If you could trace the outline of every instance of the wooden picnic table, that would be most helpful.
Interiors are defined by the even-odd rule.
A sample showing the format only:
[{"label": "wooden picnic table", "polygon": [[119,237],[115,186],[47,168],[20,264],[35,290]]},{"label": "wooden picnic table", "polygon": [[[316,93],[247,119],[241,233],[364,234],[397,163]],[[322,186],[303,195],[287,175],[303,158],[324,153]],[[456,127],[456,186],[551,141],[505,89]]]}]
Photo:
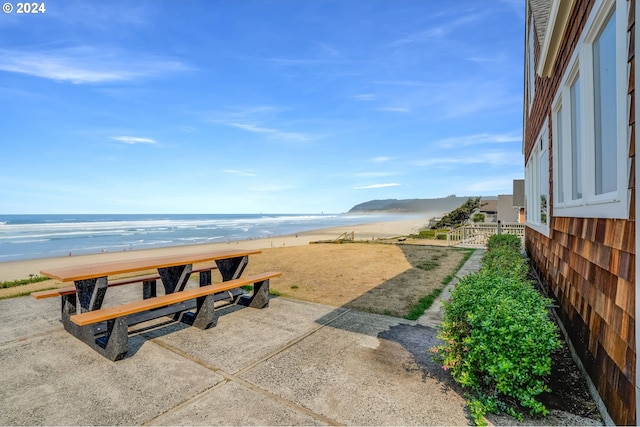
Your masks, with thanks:
[{"label": "wooden picnic table", "polygon": [[[259,254],[260,250],[220,250],[164,256],[139,257],[121,261],[112,261],[41,270],[41,274],[64,282],[74,282],[75,292],[62,290],[46,291],[33,294],[34,299],[55,296],[62,297],[62,322],[66,330],[111,360],[122,359],[128,350],[128,326],[167,315],[173,315],[175,319],[203,329],[213,326],[217,320],[214,307],[214,302],[227,298],[237,304],[244,292],[240,287],[249,284],[254,286],[253,294],[244,300],[244,305],[257,308],[268,307],[269,279],[281,275],[277,271],[255,275],[245,278],[240,278],[251,255]],[[141,300],[106,308],[101,307],[109,286],[141,282],[143,289]],[[193,270],[193,264],[213,261],[216,265],[199,269],[200,277],[199,288],[184,290]],[[109,281],[109,277],[126,273],[144,272],[153,269],[157,270],[157,276],[149,275],[117,281]],[[211,273],[214,269],[220,270],[222,283],[212,284]],[[156,278],[161,280],[165,294],[157,297]],[[195,312],[188,312],[195,308]]]}]

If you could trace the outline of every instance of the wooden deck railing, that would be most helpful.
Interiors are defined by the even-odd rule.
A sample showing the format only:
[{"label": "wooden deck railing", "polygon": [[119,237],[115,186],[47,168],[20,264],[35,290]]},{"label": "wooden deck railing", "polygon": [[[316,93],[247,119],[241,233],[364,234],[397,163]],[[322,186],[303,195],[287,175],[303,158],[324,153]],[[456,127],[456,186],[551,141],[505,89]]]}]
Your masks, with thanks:
[{"label": "wooden deck railing", "polygon": [[477,223],[466,225],[453,230],[447,233],[447,240],[449,244],[453,246],[472,247],[485,247],[489,238],[495,234],[513,234],[518,236],[524,244],[525,225],[518,223]]}]

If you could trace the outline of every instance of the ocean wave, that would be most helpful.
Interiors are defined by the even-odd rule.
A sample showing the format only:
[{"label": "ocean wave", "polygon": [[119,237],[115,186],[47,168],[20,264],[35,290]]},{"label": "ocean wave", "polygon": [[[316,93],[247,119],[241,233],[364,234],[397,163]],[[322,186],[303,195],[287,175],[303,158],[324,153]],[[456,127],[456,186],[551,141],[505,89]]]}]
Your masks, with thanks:
[{"label": "ocean wave", "polygon": [[299,215],[273,214],[237,215],[184,215],[162,216],[117,215],[39,216],[12,216],[0,215],[0,260],[28,259],[91,253],[183,245],[221,241],[232,241],[286,235],[316,229],[379,221],[384,215],[303,214]]}]

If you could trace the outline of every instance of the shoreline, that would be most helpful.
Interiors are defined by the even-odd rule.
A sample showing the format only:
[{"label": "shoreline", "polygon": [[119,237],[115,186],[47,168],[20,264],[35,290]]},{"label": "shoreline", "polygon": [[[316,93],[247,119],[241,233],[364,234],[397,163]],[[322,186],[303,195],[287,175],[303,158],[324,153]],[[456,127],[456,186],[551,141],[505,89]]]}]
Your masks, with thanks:
[{"label": "shoreline", "polygon": [[324,228],[300,232],[295,234],[262,238],[190,245],[171,246],[167,247],[81,255],[0,262],[0,281],[7,281],[25,279],[33,275],[38,275],[41,269],[62,267],[81,263],[86,264],[109,261],[118,261],[135,257],[152,256],[160,256],[169,254],[199,252],[209,250],[222,250],[232,246],[247,249],[267,249],[279,247],[308,245],[312,242],[337,239],[341,234],[354,232],[356,241],[367,241],[392,238],[397,236],[413,234],[427,226],[432,215],[428,215],[417,215],[407,219],[366,223],[354,225]]}]

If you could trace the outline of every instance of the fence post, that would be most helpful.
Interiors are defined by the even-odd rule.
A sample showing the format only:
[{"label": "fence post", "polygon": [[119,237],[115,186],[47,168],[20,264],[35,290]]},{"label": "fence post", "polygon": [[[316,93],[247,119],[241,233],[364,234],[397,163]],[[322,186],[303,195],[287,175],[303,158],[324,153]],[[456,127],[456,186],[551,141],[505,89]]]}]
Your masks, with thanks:
[{"label": "fence post", "polygon": [[499,236],[502,232],[502,225],[500,220],[498,220],[497,223],[497,233]]}]

